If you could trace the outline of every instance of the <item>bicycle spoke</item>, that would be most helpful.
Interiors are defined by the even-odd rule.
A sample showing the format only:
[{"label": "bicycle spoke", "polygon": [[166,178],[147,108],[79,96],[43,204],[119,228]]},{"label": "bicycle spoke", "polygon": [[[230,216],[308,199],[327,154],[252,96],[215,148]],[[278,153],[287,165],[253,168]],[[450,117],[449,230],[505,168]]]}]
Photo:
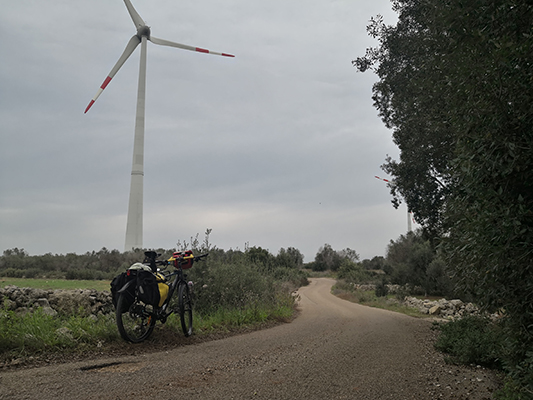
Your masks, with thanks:
[{"label": "bicycle spoke", "polygon": [[151,334],[155,326],[156,321],[153,315],[153,313],[148,310],[146,305],[136,299],[128,308],[126,302],[128,302],[126,294],[122,294],[119,298],[117,305],[116,317],[117,321],[117,325],[119,332],[123,339],[135,343],[141,342],[147,339]]}]

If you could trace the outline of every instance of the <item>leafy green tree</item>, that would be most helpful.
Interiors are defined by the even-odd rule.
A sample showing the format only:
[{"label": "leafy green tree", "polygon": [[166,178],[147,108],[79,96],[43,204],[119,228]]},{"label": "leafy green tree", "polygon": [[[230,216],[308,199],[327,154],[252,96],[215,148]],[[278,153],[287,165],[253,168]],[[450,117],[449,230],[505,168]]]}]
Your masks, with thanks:
[{"label": "leafy green tree", "polygon": [[386,260],[383,256],[376,256],[371,259],[364,259],[361,263],[363,267],[367,270],[382,270],[386,272],[386,273],[390,273],[389,267]]},{"label": "leafy green tree", "polygon": [[0,263],[0,270],[5,269],[21,269],[25,262],[28,258],[28,253],[23,249],[14,248],[12,249],[8,249],[3,251],[3,256]]},{"label": "leafy green tree", "polygon": [[337,275],[339,279],[343,279],[348,282],[353,283],[365,283],[369,282],[371,278],[369,273],[358,263],[353,262],[347,258],[343,258],[340,262]]},{"label": "leafy green tree", "polygon": [[[382,168],[394,178],[395,184],[391,189],[395,206],[403,199],[427,231],[443,238],[443,253],[459,287],[474,294],[477,302],[488,308],[505,310],[506,322],[513,345],[514,371],[519,382],[526,382],[525,375],[533,373],[533,363],[529,363],[533,349],[533,110],[533,4],[528,1],[506,0],[452,0],[444,2],[435,0],[395,0],[392,5],[399,15],[397,26],[386,26],[380,18],[372,19],[368,32],[380,42],[378,46],[353,62],[360,72],[372,68],[380,78],[373,88],[374,103],[386,125],[393,130],[393,138],[401,152],[399,161],[388,158]],[[533,394],[533,382],[522,385]]]},{"label": "leafy green tree", "polygon": [[400,149],[400,161],[388,157],[382,169],[393,177],[395,183],[390,186],[394,207],[398,207],[403,197],[418,223],[433,231],[440,233],[444,208],[450,185],[449,161],[453,156],[454,136],[447,120],[445,92],[449,90],[443,77],[439,45],[442,41],[442,28],[431,18],[435,13],[435,8],[431,1],[394,1],[393,6],[400,15],[396,27],[386,26],[380,16],[372,19],[368,29],[369,34],[380,41],[380,47],[368,49],[366,55],[352,62],[362,72],[371,68],[380,78],[373,88],[374,104],[386,126],[393,130],[393,141]]},{"label": "leafy green tree", "polygon": [[440,288],[436,288],[432,281],[428,276],[428,269],[435,257],[435,253],[430,244],[421,231],[411,232],[406,235],[402,235],[395,241],[391,241],[387,248],[387,261],[390,265],[392,269],[392,282],[401,285],[408,285],[414,287],[419,287],[429,294],[436,292]]},{"label": "leafy green tree", "polygon": [[284,247],[280,249],[278,254],[276,257],[276,263],[278,267],[293,268],[302,268],[303,264],[303,254],[299,250],[292,247],[288,247],[285,251]]},{"label": "leafy green tree", "polygon": [[331,245],[327,244],[321,247],[315,257],[313,268],[316,271],[336,270],[340,267],[341,258],[337,252],[333,249]]},{"label": "leafy green tree", "polygon": [[359,254],[354,250],[347,248],[339,251],[335,251],[330,244],[326,244],[320,248],[315,257],[314,261],[311,265],[312,269],[316,271],[324,271],[329,270],[334,271],[338,271],[342,264],[346,261],[352,264],[356,264],[359,260]]},{"label": "leafy green tree", "polygon": [[275,257],[266,249],[259,247],[254,246],[247,249],[246,253],[251,263],[255,264],[259,264],[263,267],[267,269],[271,269],[274,265]]},{"label": "leafy green tree", "polygon": [[338,252],[338,253],[341,258],[346,259],[354,263],[358,262],[360,258],[359,254],[354,250],[349,248],[347,248]]}]

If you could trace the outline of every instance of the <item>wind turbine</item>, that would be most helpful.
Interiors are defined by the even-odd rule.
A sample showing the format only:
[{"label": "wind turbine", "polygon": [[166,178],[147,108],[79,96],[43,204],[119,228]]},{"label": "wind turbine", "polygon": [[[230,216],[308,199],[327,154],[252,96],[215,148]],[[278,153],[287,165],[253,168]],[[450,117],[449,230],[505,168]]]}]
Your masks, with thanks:
[{"label": "wind turbine", "polygon": [[206,49],[181,44],[153,37],[150,30],[133,6],[130,0],[123,0],[137,30],[136,34],[130,39],[124,51],[94,97],[90,102],[85,111],[86,114],[97,99],[139,44],[141,44],[141,49],[139,74],[135,129],[133,158],[132,163],[130,192],[125,243],[125,252],[137,248],[142,248],[143,216],[143,187],[144,165],[144,139],[145,115],[146,69],[146,52],[148,40],[157,45],[169,46],[192,51],[230,57],[235,57],[230,54],[213,52]]}]

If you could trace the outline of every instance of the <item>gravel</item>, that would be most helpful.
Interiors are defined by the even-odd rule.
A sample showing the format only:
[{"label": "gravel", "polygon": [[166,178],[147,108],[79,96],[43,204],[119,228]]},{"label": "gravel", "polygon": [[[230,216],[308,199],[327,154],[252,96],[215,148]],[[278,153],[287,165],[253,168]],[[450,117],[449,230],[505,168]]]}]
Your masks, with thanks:
[{"label": "gravel", "polygon": [[501,385],[495,372],[476,366],[469,367],[446,365],[443,355],[434,350],[433,345],[437,333],[431,329],[431,321],[354,304],[337,298],[329,293],[334,280],[322,278],[312,280],[309,286],[301,288],[299,292],[300,313],[293,321],[267,329],[204,342],[194,337],[184,346],[156,345],[152,344],[124,345],[112,353],[99,355],[86,359],[27,368],[0,368],[0,399],[143,399],[148,398],[171,399],[393,399],[463,399],[474,400],[491,399],[494,391]]}]

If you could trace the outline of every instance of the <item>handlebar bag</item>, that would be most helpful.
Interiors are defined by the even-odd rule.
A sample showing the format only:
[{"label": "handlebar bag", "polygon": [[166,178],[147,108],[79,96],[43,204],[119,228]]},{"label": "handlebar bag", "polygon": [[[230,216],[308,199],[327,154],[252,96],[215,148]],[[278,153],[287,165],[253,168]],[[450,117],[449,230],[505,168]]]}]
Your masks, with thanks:
[{"label": "handlebar bag", "polygon": [[174,262],[174,266],[177,268],[179,264],[181,264],[181,268],[184,269],[188,269],[192,267],[194,259],[194,256],[191,250],[187,250],[189,251],[178,252],[174,252],[173,255],[172,259]]}]

